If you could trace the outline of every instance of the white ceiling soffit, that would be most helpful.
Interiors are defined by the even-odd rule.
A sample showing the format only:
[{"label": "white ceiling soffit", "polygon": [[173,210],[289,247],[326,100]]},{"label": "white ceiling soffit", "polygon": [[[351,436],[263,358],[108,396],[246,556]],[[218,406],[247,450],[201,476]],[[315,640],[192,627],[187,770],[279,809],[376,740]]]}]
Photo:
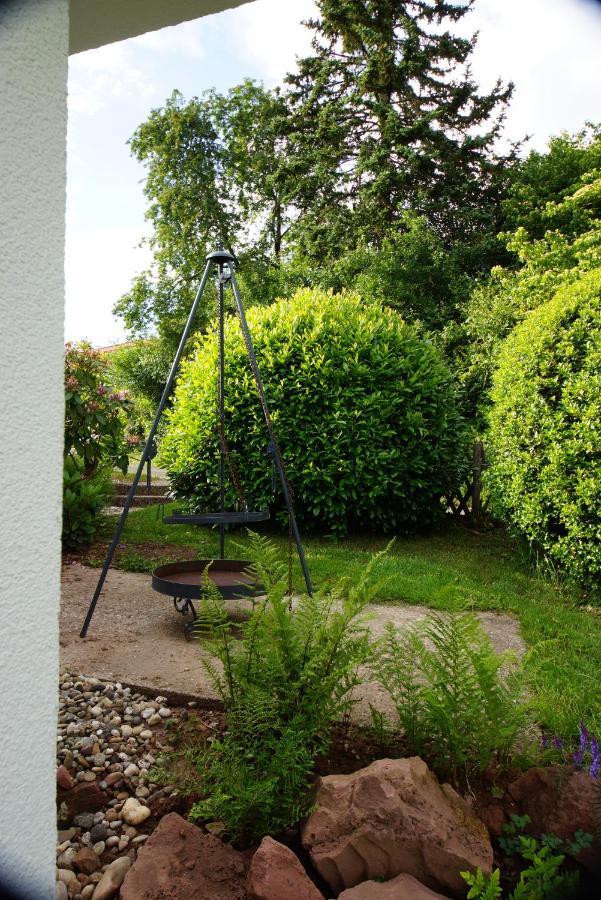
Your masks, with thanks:
[{"label": "white ceiling soffit", "polygon": [[73,54],[170,26],[241,5],[250,0],[70,0],[70,31],[69,52]]}]

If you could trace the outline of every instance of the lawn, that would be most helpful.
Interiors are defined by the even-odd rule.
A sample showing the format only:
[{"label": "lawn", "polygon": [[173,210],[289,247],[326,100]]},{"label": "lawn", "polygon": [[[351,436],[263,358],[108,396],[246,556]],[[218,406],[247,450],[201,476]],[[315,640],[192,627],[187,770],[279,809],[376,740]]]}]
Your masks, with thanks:
[{"label": "lawn", "polygon": [[[477,533],[452,524],[442,530],[417,536],[399,537],[386,558],[378,564],[377,575],[387,577],[378,602],[420,604],[441,610],[465,608],[503,612],[518,615],[528,651],[524,662],[537,719],[548,730],[567,737],[576,734],[578,722],[582,717],[593,731],[601,733],[601,609],[589,606],[576,592],[546,579],[531,569],[519,547],[501,530]],[[131,511],[122,539],[131,549],[120,564],[125,568],[150,571],[154,563],[136,550],[136,545],[158,542],[196,548],[200,556],[211,557],[217,553],[218,534],[209,530],[166,526],[157,515],[156,506]],[[304,545],[314,584],[321,585],[343,575],[357,575],[373,553],[387,544],[384,538],[357,536],[339,541],[307,538]],[[230,555],[244,555],[232,546],[233,541],[244,547],[245,535],[239,531],[230,537]],[[302,587],[300,570],[295,558],[295,586]],[[273,538],[285,552],[287,539],[275,534]]]}]

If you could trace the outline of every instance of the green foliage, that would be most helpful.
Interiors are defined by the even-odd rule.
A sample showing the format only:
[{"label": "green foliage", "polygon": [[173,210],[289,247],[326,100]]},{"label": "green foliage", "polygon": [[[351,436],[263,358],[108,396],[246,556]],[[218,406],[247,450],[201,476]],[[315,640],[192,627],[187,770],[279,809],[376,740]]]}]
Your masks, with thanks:
[{"label": "green foliage", "polygon": [[228,731],[212,743],[210,750],[200,752],[196,761],[199,774],[198,788],[207,796],[191,810],[192,818],[223,820],[230,835],[241,842],[256,840],[296,823],[311,807],[311,776],[316,756],[327,749],[331,725],[351,710],[353,689],[359,684],[358,669],[369,655],[368,632],[360,616],[378,588],[372,581],[372,571],[378,557],[374,558],[357,584],[343,578],[333,589],[319,591],[312,597],[304,595],[292,603],[286,595],[286,566],[269,542],[253,534],[250,547],[254,576],[267,592],[265,598],[256,602],[249,620],[240,626],[241,638],[235,640],[222,597],[207,578],[205,586],[208,591],[197,621],[197,630],[209,644],[221,667],[203,657],[202,663],[224,703],[228,717]]},{"label": "green foliage", "polygon": [[[355,525],[381,531],[426,524],[441,515],[441,496],[460,480],[467,458],[465,428],[458,412],[451,380],[435,348],[391,311],[374,304],[365,305],[355,296],[304,290],[289,301],[249,310],[249,324],[279,443],[294,495],[299,520],[317,531],[342,533]],[[183,365],[159,461],[168,470],[176,493],[196,508],[210,508],[218,499],[218,465],[219,445],[216,421],[216,335],[199,342],[195,356]],[[268,439],[239,324],[233,318],[226,323],[226,436],[248,496],[257,507],[270,506],[278,511],[284,507],[278,492],[271,503],[271,470],[265,455]],[[230,490],[229,504],[237,499]]]},{"label": "green foliage", "polygon": [[156,337],[136,341],[110,354],[108,359],[113,383],[117,386],[128,390],[131,404],[128,416],[130,431],[141,437],[146,434],[161,398],[173,359],[173,352],[170,344]]},{"label": "green foliage", "polygon": [[[550,139],[547,151],[543,153],[533,151],[522,161],[514,166],[506,198],[502,205],[505,229],[513,231],[523,227],[531,241],[541,239],[549,229],[558,230],[572,239],[587,229],[588,221],[581,216],[581,209],[563,206],[562,201],[571,195],[582,183],[582,179],[595,170],[601,170],[601,125],[588,124],[585,128],[573,135],[564,132]],[[601,204],[597,203],[597,217],[601,212]]]},{"label": "green foliage", "polygon": [[[276,269],[290,217],[287,201],[289,191],[285,174],[286,140],[276,132],[276,124],[286,111],[279,93],[247,80],[223,95],[211,90],[187,102],[176,90],[162,108],[155,109],[138,128],[129,142],[133,155],[148,169],[145,191],[149,204],[147,215],[154,229],[149,244],[154,253],[151,268],[136,278],[130,291],[115,305],[115,312],[122,317],[127,328],[137,335],[147,335],[154,326],[173,351],[178,340],[203,270],[207,252],[219,246],[234,247],[242,271],[247,273],[248,286],[256,288],[249,302],[273,299],[262,295],[272,267]],[[212,284],[208,285],[197,318],[197,326],[204,331],[214,312],[215,292]]]},{"label": "green foliage", "polygon": [[106,473],[98,469],[91,478],[84,478],[82,461],[68,456],[64,461],[63,478],[63,498],[62,543],[65,550],[78,550],[90,545],[102,527],[101,510],[106,504],[110,495],[110,482]]},{"label": "green foliage", "polygon": [[492,462],[489,481],[492,499],[498,512],[554,565],[588,588],[599,587],[601,577],[601,269],[558,291],[554,298],[536,310],[510,335],[502,350],[492,392],[493,405],[490,416],[490,446]]},{"label": "green foliage", "polygon": [[501,128],[503,110],[513,91],[498,81],[489,95],[479,95],[469,71],[469,58],[476,40],[454,35],[451,30],[471,8],[471,2],[391,0],[317,0],[318,17],[306,23],[313,31],[312,54],[298,61],[298,71],[289,74],[291,115],[285,120],[299,184],[296,202],[302,212],[296,240],[312,259],[336,258],[341,250],[361,245],[378,246],[395,231],[401,229],[405,209],[424,216],[446,247],[455,242],[478,248],[471,260],[472,266],[486,268],[487,246],[499,228],[499,199],[506,161],[494,157],[493,148]]},{"label": "green foliage", "polygon": [[106,360],[85,341],[80,344],[67,344],[65,351],[65,433],[63,487],[63,546],[67,549],[81,549],[91,542],[101,527],[100,512],[110,493],[106,471],[115,466],[126,472],[128,461],[128,447],[125,437],[126,411],[130,408],[127,392],[112,392],[107,385],[109,374]]},{"label": "green foliage", "polygon": [[[513,891],[506,895],[508,900],[569,900],[577,895],[579,883],[579,872],[560,872],[565,856],[553,855],[549,846],[540,844],[536,839],[521,835],[519,839],[519,853],[528,864],[521,872],[518,883]],[[494,870],[490,877],[485,877],[479,868],[475,874],[467,871],[459,873],[471,888],[467,895],[468,900],[495,900],[504,896],[500,884],[500,870]]]},{"label": "green foliage", "polygon": [[503,671],[511,658],[509,654],[498,655],[474,614],[452,614],[448,616],[432,614],[422,624],[400,631],[389,623],[386,635],[378,646],[372,664],[374,675],[393,700],[410,753],[423,756],[440,775],[453,775],[476,766],[483,770],[495,756],[503,761],[509,757],[525,721],[524,709],[519,699],[520,685],[515,670],[509,675]]},{"label": "green foliage", "polygon": [[516,325],[532,311],[551,299],[560,287],[576,281],[585,273],[601,266],[601,178],[596,171],[587,172],[560,202],[546,204],[541,214],[546,224],[545,235],[532,240],[523,225],[513,233],[504,235],[508,250],[518,259],[519,267],[493,268],[488,279],[476,287],[463,312],[463,321],[459,324],[448,324],[441,338],[441,343],[466,395],[466,410],[479,417],[481,427],[485,428],[484,413],[489,404],[488,396],[502,343]]},{"label": "green foliage", "polygon": [[502,829],[502,834],[498,842],[501,849],[508,857],[517,854],[520,849],[520,837],[531,821],[530,816],[526,815],[521,816],[516,814],[510,814],[510,821],[503,824]]},{"label": "green foliage", "polygon": [[78,344],[67,343],[65,351],[65,433],[64,455],[81,460],[83,478],[90,478],[104,464],[126,471],[128,462],[127,448],[124,436],[126,418],[124,414],[130,406],[127,391],[112,392],[106,383],[111,380],[106,359],[86,342]]}]

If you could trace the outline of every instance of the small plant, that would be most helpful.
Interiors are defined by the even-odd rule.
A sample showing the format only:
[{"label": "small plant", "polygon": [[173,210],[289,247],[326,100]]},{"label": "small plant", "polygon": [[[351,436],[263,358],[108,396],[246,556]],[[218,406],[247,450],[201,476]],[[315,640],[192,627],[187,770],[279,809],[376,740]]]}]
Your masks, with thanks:
[{"label": "small plant", "polygon": [[[539,842],[534,838],[521,835],[519,839],[519,853],[529,865],[521,871],[518,883],[513,891],[506,895],[507,900],[568,900],[576,895],[579,883],[579,872],[561,872],[560,870],[565,858],[563,854],[553,855],[550,847]],[[470,887],[467,900],[494,900],[504,897],[500,882],[500,870],[496,869],[487,878],[479,868],[476,873],[466,871],[459,873]]]},{"label": "small plant", "polygon": [[206,595],[197,623],[198,633],[207,638],[221,669],[212,660],[201,661],[223,700],[228,716],[228,731],[194,759],[199,776],[197,788],[207,795],[192,808],[191,818],[223,820],[231,837],[244,843],[296,823],[310,809],[312,773],[316,756],[327,749],[332,724],[351,709],[353,688],[359,683],[358,669],[369,655],[368,632],[360,616],[380,585],[372,583],[371,572],[379,555],[371,561],[357,585],[344,578],[333,588],[316,592],[313,597],[301,596],[293,605],[286,595],[286,567],[269,541],[252,534],[253,577],[264,586],[266,597],[255,605],[249,620],[241,626],[241,639],[234,640],[223,599],[209,580],[205,580]]},{"label": "small plant", "polygon": [[520,849],[520,837],[528,824],[532,821],[528,815],[521,816],[514,814],[510,814],[510,821],[502,826],[502,834],[499,838],[498,842],[500,847],[507,856],[512,856],[518,853]]},{"label": "small plant", "polygon": [[68,550],[80,550],[91,544],[101,527],[101,511],[106,504],[111,492],[109,479],[105,472],[99,471],[86,480],[83,476],[83,465],[79,459],[68,456],[64,461],[63,478],[63,504],[62,537],[63,547]]},{"label": "small plant", "polygon": [[509,757],[525,721],[524,708],[518,699],[520,692],[518,673],[504,674],[503,669],[512,657],[507,654],[497,654],[475,615],[462,613],[446,616],[431,614],[423,623],[400,632],[390,624],[372,659],[372,672],[393,700],[409,751],[426,758],[440,775],[454,775],[473,766],[485,769],[495,755],[501,759]]}]

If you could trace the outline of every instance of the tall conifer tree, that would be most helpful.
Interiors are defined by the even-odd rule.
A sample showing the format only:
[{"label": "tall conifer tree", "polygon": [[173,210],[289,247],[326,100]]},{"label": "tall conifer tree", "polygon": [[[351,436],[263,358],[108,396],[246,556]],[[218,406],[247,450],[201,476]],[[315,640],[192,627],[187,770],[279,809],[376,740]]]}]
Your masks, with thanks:
[{"label": "tall conifer tree", "polygon": [[320,18],[305,23],[314,30],[313,54],[299,61],[297,72],[288,76],[292,113],[288,121],[294,154],[291,161],[299,180],[298,204],[302,211],[300,241],[311,255],[326,257],[362,240],[375,246],[401,224],[407,209],[423,215],[447,247],[457,242],[494,241],[504,169],[514,153],[499,158],[494,151],[513,86],[497,82],[489,94],[480,94],[471,74],[468,60],[477,40],[454,35],[449,29],[469,12],[475,0],[317,0]]}]

